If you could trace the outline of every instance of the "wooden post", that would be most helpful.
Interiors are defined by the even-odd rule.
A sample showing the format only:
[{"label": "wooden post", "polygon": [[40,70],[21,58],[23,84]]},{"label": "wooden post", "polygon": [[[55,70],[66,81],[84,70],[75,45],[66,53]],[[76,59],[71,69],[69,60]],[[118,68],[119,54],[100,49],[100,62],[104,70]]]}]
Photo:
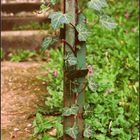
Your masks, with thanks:
[{"label": "wooden post", "polygon": [[[84,140],[83,134],[84,126],[84,122],[82,116],[84,101],[85,100],[84,93],[85,79],[83,76],[76,78],[74,77],[78,82],[79,83],[77,87],[77,89],[81,92],[77,94],[72,94],[72,89],[76,88],[74,87],[76,86],[72,83],[70,82],[74,82],[74,80],[70,80],[67,76],[73,69],[74,67],[72,66],[68,67],[67,68],[66,63],[64,60],[64,107],[70,107],[74,104],[76,103],[77,104],[80,106],[80,110],[78,114],[76,116],[72,115],[68,117],[64,117],[64,133],[63,140],[72,140],[74,139],[66,134],[65,133],[66,128],[71,127],[76,123],[76,124],[79,128],[79,132],[77,137],[76,140]],[[75,71],[79,70],[80,69],[85,69],[86,63],[86,59],[85,61],[86,55],[85,43],[83,42],[80,44],[81,48],[81,49],[76,52],[76,56],[74,56],[73,52],[72,51],[66,43],[64,43],[64,57],[67,57],[67,55],[70,55],[71,57],[76,57],[77,61],[77,63],[75,67]],[[64,13],[68,13],[68,14],[72,15],[73,19],[71,22],[74,26],[78,23],[78,13],[77,4],[78,6],[77,0],[63,0],[63,6],[62,8]],[[77,39],[78,38],[77,33],[75,29],[72,25],[64,25],[64,40],[72,46],[74,51],[76,51]],[[76,101],[79,100],[79,103]],[[77,98],[78,96],[78,99]]]},{"label": "wooden post", "polygon": [[[66,70],[66,64],[63,65],[65,65],[64,68],[64,105],[65,107],[69,107],[73,105],[75,103],[75,99],[76,97],[73,93],[70,97],[71,88],[70,90],[70,81],[71,80],[67,79],[66,74],[67,73]],[[76,4],[75,0],[64,0],[64,13],[68,13],[72,15],[73,17],[73,19],[72,24],[75,25],[76,23],[76,15],[77,17],[75,10],[76,12]],[[75,31],[73,27],[69,25],[65,25],[64,29],[65,33],[65,39],[71,46],[75,46]],[[74,140],[71,137],[65,134],[65,131],[67,127],[72,127],[75,121],[74,116],[70,116],[68,117],[64,117],[64,135],[63,140]],[[64,45],[64,57],[69,53],[71,53],[71,55],[73,55],[70,49],[68,48],[70,47],[65,44]],[[69,67],[68,69],[70,70]],[[71,87],[72,89],[72,86]]]}]

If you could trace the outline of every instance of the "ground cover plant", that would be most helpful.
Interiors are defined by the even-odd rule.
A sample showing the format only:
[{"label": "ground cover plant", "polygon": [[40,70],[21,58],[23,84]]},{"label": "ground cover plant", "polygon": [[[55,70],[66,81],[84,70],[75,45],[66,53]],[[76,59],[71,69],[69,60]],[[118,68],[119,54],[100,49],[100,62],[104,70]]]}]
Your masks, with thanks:
[{"label": "ground cover plant", "polygon": [[10,49],[8,53],[5,54],[5,53],[1,47],[1,60],[9,60],[15,62],[19,62],[34,61],[45,61],[49,58],[46,58],[49,56],[42,54],[39,50],[37,51],[33,51],[29,50],[19,49],[16,50]]},{"label": "ground cover plant", "polygon": [[[78,1],[74,0],[70,2],[70,1],[67,0],[62,2],[63,11],[54,11],[49,14],[48,18],[51,19],[51,26],[52,26],[54,30],[59,29],[60,29],[60,34],[59,39],[55,37],[55,39],[51,36],[45,38],[42,44],[42,50],[46,50],[50,45],[60,39],[64,46],[63,66],[64,78],[64,86],[63,84],[64,90],[64,107],[62,112],[62,116],[64,116],[64,120],[63,122],[64,128],[64,132],[63,139],[69,140],[74,139],[79,139],[83,140],[85,136],[85,138],[87,138],[91,137],[90,131],[91,133],[90,126],[84,125],[83,113],[83,109],[85,105],[85,89],[87,85],[87,79],[86,81],[85,77],[87,74],[89,69],[93,70],[91,69],[93,68],[86,68],[86,42],[90,34],[86,25],[86,17],[83,12],[85,8],[87,8],[91,9],[95,13],[97,17],[97,21],[93,25],[93,26],[97,23],[99,23],[106,28],[110,30],[115,28],[116,24],[113,19],[109,16],[108,16],[104,10],[104,8],[108,8],[109,7],[106,1],[107,0],[87,1],[82,1],[86,3],[82,12],[81,7],[79,7]],[[42,9],[46,11],[49,9],[53,7],[53,5],[57,4],[57,1],[51,1]],[[44,4],[46,4],[45,1]]]},{"label": "ground cover plant", "polygon": [[[85,107],[84,117],[87,127],[84,135],[88,137],[93,140],[136,140],[138,136],[138,70],[138,45],[137,41],[138,37],[138,21],[137,23],[138,15],[138,9],[134,7],[138,7],[138,1],[119,1],[111,1],[112,5],[108,12],[113,14],[116,18],[118,24],[117,28],[113,31],[109,31],[100,27],[99,25],[95,25],[95,27],[91,29],[91,35],[88,40],[87,45],[87,64],[93,67],[92,76],[88,75],[88,86],[86,89],[86,101],[87,105]],[[49,93],[50,93],[50,97],[46,97],[46,109],[53,111],[58,111],[62,114],[62,103],[63,98],[62,89],[63,85],[62,80],[62,62],[63,64],[62,56],[63,52],[59,50],[50,50],[51,58],[50,62],[42,66],[49,71],[48,77],[37,77],[41,80],[49,81],[50,83],[47,88]],[[36,134],[39,134],[39,139],[57,139],[41,132],[52,129],[53,125],[49,129],[47,124],[45,127],[41,127],[37,132],[35,127]],[[96,16],[92,12],[91,10],[87,9],[84,11],[88,18],[88,22],[91,23]],[[40,115],[36,114],[36,119]],[[48,122],[45,118],[40,119],[45,120]],[[61,132],[61,136],[63,135]]]},{"label": "ground cover plant", "polygon": [[4,53],[3,49],[2,48],[0,49],[1,61],[3,59],[5,54]]},{"label": "ground cover plant", "polygon": [[32,22],[30,23],[17,26],[14,27],[13,30],[49,30],[50,28],[48,24],[47,23],[43,23],[41,24],[34,22]]}]

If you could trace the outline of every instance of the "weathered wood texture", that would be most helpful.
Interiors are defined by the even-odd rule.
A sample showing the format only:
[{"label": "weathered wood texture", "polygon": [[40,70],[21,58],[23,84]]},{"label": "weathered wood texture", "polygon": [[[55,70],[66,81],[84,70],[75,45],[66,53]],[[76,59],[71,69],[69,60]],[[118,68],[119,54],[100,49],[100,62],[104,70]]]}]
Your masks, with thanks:
[{"label": "weathered wood texture", "polygon": [[[71,84],[71,80],[67,77],[67,73],[71,70],[71,66],[69,69],[68,67],[68,72],[65,68],[65,65],[64,68],[64,106],[66,107],[70,107],[74,104],[76,103],[77,95],[75,94],[70,94],[72,93],[72,89],[74,89],[75,85],[73,84]],[[82,117],[83,107],[81,106],[79,113],[77,116],[64,117],[64,131],[65,131],[67,127],[72,127],[76,121],[76,124],[79,128],[79,133],[76,139],[77,140],[84,140],[83,134],[84,126],[84,122]],[[62,9],[64,10],[64,13],[68,13],[73,16],[73,21],[71,22],[74,26],[75,25],[78,23],[78,17],[77,10],[78,12],[77,5],[77,0],[63,0],[64,4]],[[65,25],[64,29],[65,31],[65,39],[75,50],[75,46],[77,45],[77,34],[74,28],[70,25]],[[86,52],[85,43],[82,43],[81,47],[82,47],[77,53],[77,57],[78,63],[76,67],[75,71],[81,69],[85,69],[86,63],[86,59],[85,61],[86,56]],[[84,104],[85,97],[84,96],[84,90],[82,90],[85,85],[85,78],[83,77],[79,77],[81,78],[76,78],[77,81],[78,79],[79,87],[77,87],[78,90],[79,88],[81,92],[79,94],[80,98],[79,98],[82,105]],[[68,52],[70,53],[71,51],[71,55],[74,55],[69,47],[65,43],[64,45],[64,56],[66,56]],[[64,135],[63,140],[72,140],[74,139],[64,133]]]},{"label": "weathered wood texture", "polygon": [[[69,107],[75,103],[75,100],[76,96],[74,94],[70,96],[71,89],[70,88],[70,81],[71,80],[67,79],[66,75],[66,71],[64,69],[64,105],[65,107]],[[64,12],[73,15],[73,19],[72,24],[75,25],[76,23],[76,15],[75,11],[76,5],[75,0],[64,0]],[[65,40],[72,46],[76,45],[75,44],[75,31],[72,26],[68,25],[66,25],[65,28]],[[69,116],[71,117],[64,117],[64,131],[65,131],[67,127],[72,127],[74,123],[75,119],[74,120],[74,116]],[[67,51],[71,51],[67,45],[65,43],[64,50],[65,56],[67,55]],[[66,140],[73,140],[72,138],[64,133],[64,135],[63,139]],[[72,86],[71,88],[73,88]]]}]

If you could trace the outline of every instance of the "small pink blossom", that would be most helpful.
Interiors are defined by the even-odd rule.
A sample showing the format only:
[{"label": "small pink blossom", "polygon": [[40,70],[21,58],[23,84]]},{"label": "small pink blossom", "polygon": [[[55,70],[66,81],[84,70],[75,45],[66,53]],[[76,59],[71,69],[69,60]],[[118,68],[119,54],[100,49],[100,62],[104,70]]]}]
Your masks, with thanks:
[{"label": "small pink blossom", "polygon": [[125,18],[128,19],[130,15],[129,14],[127,10],[124,15]]},{"label": "small pink blossom", "polygon": [[93,69],[91,65],[88,65],[87,67],[88,71],[88,75],[91,76],[93,76]]},{"label": "small pink blossom", "polygon": [[53,71],[53,76],[56,77],[58,77],[58,71],[56,70]]}]

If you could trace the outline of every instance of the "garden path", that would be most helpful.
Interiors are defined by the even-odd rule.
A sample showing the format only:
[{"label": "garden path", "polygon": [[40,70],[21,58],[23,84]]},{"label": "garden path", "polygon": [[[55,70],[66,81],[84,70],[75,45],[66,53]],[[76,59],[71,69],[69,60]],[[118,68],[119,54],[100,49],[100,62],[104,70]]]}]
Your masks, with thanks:
[{"label": "garden path", "polygon": [[38,104],[42,104],[43,102],[43,96],[47,93],[46,89],[47,83],[41,83],[43,82],[38,80],[37,81],[36,76],[42,74],[47,76],[47,72],[40,67],[42,63],[36,62],[20,62],[20,63],[4,61],[5,62],[1,62],[1,119],[2,139],[4,140],[8,140],[12,139],[17,140],[27,140],[31,136],[32,130],[32,124],[33,118],[29,119],[28,120],[28,116],[36,110],[36,105]]}]

